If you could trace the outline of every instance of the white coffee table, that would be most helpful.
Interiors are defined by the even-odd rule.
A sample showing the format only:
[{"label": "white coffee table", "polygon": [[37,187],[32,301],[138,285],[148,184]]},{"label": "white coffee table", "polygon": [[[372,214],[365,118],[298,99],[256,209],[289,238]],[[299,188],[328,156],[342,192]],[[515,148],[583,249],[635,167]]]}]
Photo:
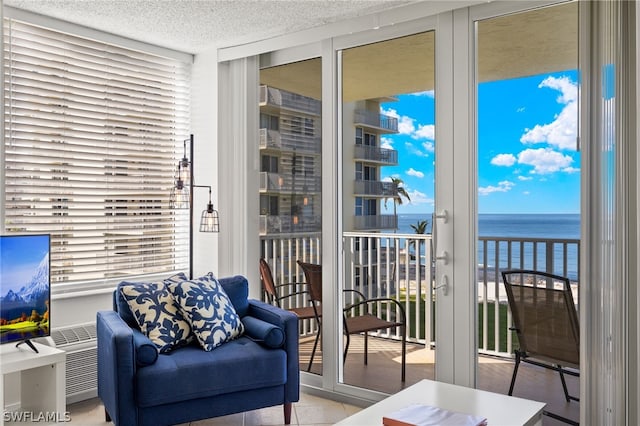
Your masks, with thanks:
[{"label": "white coffee table", "polygon": [[382,425],[382,418],[400,409],[412,404],[425,404],[452,411],[473,415],[486,417],[490,426],[542,425],[542,414],[545,403],[450,384],[428,380],[423,380],[345,419],[337,424],[343,426],[351,425],[364,426]]}]

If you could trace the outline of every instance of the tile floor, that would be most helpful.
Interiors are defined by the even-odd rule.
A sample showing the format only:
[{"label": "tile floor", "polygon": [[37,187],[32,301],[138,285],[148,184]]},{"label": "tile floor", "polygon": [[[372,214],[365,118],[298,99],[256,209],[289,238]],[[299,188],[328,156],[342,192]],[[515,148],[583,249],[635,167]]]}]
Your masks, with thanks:
[{"label": "tile floor", "polygon": [[[300,392],[300,401],[293,405],[291,424],[296,425],[314,426],[331,425],[359,411],[359,407],[341,403]],[[282,405],[259,410],[193,422],[187,424],[191,426],[270,426],[283,424],[283,412]],[[70,426],[105,426],[113,424],[105,422],[104,409],[99,399],[96,398],[80,402],[67,406],[71,417]]]}]

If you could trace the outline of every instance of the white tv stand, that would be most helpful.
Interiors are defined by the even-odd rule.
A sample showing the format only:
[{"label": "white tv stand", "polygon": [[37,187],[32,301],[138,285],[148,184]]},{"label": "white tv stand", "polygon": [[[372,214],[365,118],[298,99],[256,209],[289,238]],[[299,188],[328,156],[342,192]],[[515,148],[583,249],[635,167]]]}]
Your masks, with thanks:
[{"label": "white tv stand", "polygon": [[[2,375],[2,382],[0,386],[0,400],[2,404],[2,411],[0,415],[0,426],[7,424],[44,424],[69,421],[66,411],[66,377],[65,373],[66,355],[64,351],[38,343],[34,343],[40,353],[36,353],[26,345],[16,346],[10,343],[0,345],[0,371]],[[5,375],[20,372],[20,406],[17,410],[11,409],[12,413],[7,412],[5,397]],[[10,421],[9,419],[22,421]]]}]

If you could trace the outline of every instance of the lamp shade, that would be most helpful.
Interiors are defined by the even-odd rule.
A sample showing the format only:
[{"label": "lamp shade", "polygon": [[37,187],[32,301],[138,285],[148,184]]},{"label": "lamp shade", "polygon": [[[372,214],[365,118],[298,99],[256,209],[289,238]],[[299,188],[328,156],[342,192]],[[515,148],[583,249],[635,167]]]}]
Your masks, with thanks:
[{"label": "lamp shade", "polygon": [[218,211],[213,209],[213,204],[209,203],[206,209],[202,212],[200,225],[199,232],[219,232],[219,215]]},{"label": "lamp shade", "polygon": [[180,189],[173,187],[171,190],[169,204],[171,209],[188,209],[190,204],[190,193],[189,186],[184,186]]}]

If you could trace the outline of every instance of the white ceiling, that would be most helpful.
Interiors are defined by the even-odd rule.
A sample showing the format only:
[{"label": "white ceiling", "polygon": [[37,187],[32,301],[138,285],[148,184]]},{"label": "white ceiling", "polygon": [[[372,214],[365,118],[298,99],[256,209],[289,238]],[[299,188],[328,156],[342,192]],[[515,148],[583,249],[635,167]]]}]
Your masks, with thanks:
[{"label": "white ceiling", "polygon": [[5,5],[49,16],[106,32],[188,53],[198,53],[213,47],[224,47],[251,42],[346,19],[369,14],[415,2],[415,0],[3,0]]}]

